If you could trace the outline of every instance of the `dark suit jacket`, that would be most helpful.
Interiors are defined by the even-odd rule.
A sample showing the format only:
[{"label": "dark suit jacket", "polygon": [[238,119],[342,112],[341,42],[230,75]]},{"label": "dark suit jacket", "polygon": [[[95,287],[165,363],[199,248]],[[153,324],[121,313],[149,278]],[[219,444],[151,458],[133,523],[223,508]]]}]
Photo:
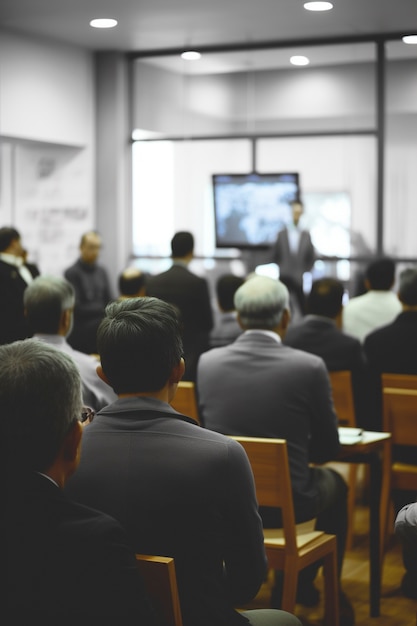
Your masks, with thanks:
[{"label": "dark suit jacket", "polygon": [[9,485],[5,537],[7,542],[8,558],[6,575],[8,610],[7,624],[11,626],[25,626],[32,624],[71,626],[75,624],[85,626],[141,625],[146,626],[156,624],[135,563],[134,553],[129,545],[125,532],[115,520],[105,514],[78,504],[68,499],[62,490],[44,476],[34,473]]},{"label": "dark suit jacket", "polygon": [[315,516],[318,492],[309,467],[310,462],[323,463],[337,456],[339,445],[336,416],[333,407],[329,377],[323,360],[315,356],[278,343],[274,338],[262,333],[249,331],[243,334],[228,346],[212,349],[200,356],[197,375],[197,387],[200,413],[205,427],[225,434],[260,437],[283,438],[287,440],[291,476],[296,514],[299,521],[310,519]]},{"label": "dark suit jacket", "polygon": [[375,407],[374,411],[379,417],[381,427],[382,396],[380,375],[385,372],[390,373],[417,374],[417,311],[406,311],[399,314],[393,322],[368,334],[364,342],[364,350],[369,364],[371,379],[371,392]]},{"label": "dark suit jacket", "polygon": [[309,232],[301,229],[298,250],[294,253],[290,247],[288,229],[284,228],[278,234],[277,240],[273,249],[273,261],[279,265],[280,273],[280,278],[291,278],[294,284],[302,285],[303,273],[311,270],[315,259],[315,250]]},{"label": "dark suit jacket", "polygon": [[323,359],[329,371],[336,371],[347,370],[351,371],[356,418],[357,424],[363,428],[372,429],[367,398],[368,391],[368,375],[365,358],[361,344],[357,339],[340,331],[332,320],[325,317],[313,315],[307,315],[300,323],[289,327],[284,339],[286,345],[315,354]]},{"label": "dark suit jacket", "polygon": [[[26,319],[24,314],[23,297],[27,284],[21,276],[17,267],[0,260],[0,344],[10,343],[14,341],[27,338],[29,331]],[[35,266],[27,266],[34,277],[38,274]]]},{"label": "dark suit jacket", "polygon": [[149,279],[146,291],[147,295],[157,297],[176,306],[180,312],[183,326],[184,349],[186,365],[185,380],[195,380],[196,364],[201,353],[209,348],[209,333],[213,326],[213,317],[208,285],[206,280],[192,273],[182,264],[174,263],[170,269]]},{"label": "dark suit jacket", "polygon": [[248,460],[241,446],[227,437],[205,430],[161,401],[137,397],[120,399],[99,412],[92,423],[84,430],[80,467],[67,484],[67,492],[79,501],[101,509],[115,517],[124,525],[137,552],[173,556],[175,561],[184,626],[230,626],[247,622],[232,608],[246,603],[255,596],[264,579],[266,571],[262,524],[258,511],[252,474]]}]

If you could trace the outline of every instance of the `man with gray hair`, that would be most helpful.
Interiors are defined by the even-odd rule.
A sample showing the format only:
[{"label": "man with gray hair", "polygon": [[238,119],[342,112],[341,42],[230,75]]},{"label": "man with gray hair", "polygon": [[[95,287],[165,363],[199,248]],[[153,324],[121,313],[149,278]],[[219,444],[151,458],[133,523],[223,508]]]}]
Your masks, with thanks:
[{"label": "man with gray hair", "polygon": [[68,281],[61,277],[49,276],[37,276],[25,290],[23,298],[26,317],[34,339],[47,343],[70,355],[78,366],[83,384],[83,403],[97,411],[115,401],[117,397],[109,385],[100,379],[96,371],[98,363],[94,357],[73,349],[66,340],[72,329],[75,298],[74,288]]},{"label": "man with gray hair", "polygon": [[[282,282],[263,276],[255,276],[248,279],[235,293],[235,303],[239,321],[244,331],[231,345],[209,350],[200,357],[197,375],[197,386],[201,419],[206,428],[230,435],[282,438],[287,440],[295,510],[297,523],[317,517],[316,528],[337,535],[339,576],[342,568],[346,533],[346,484],[340,475],[328,467],[310,466],[311,463],[321,464],[336,458],[339,450],[337,419],[333,406],[329,378],[325,364],[320,357],[283,345],[282,341],[290,319],[288,290]],[[313,583],[317,569],[308,567],[300,573],[297,602],[311,606],[318,602],[319,594]],[[353,624],[353,610],[347,598],[341,592],[341,624]],[[275,526],[280,523],[276,510],[262,510],[264,526]],[[279,603],[278,584],[271,601]]]},{"label": "man with gray hair", "polygon": [[0,373],[1,439],[5,453],[2,458],[6,471],[4,482],[7,500],[5,510],[7,554],[5,599],[7,598],[6,621],[9,626],[24,626],[38,623],[47,626],[93,625],[110,626],[114,624],[151,626],[156,625],[135,560],[134,550],[129,545],[125,530],[110,516],[79,504],[65,496],[64,487],[68,479],[77,469],[83,432],[80,375],[74,362],[68,355],[40,342],[24,340],[0,347]]}]

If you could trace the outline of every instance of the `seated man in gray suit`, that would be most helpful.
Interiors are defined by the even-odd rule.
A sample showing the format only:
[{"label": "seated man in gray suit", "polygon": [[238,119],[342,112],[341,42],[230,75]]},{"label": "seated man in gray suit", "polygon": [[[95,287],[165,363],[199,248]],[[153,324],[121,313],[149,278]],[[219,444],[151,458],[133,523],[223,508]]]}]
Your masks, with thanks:
[{"label": "seated man in gray suit", "polygon": [[313,282],[311,290],[307,298],[307,314],[299,323],[289,326],[284,339],[286,345],[315,354],[323,359],[329,372],[346,370],[351,371],[356,420],[358,425],[369,430],[373,430],[375,425],[371,423],[367,399],[367,373],[365,357],[360,341],[356,338],[342,332],[342,319],[344,287],[340,281],[332,278],[323,278]]},{"label": "seated man in gray suit", "polygon": [[[206,428],[232,435],[281,438],[287,439],[296,518],[300,522],[317,517],[317,528],[337,536],[339,574],[343,563],[346,532],[346,485],[342,477],[330,468],[311,466],[310,463],[322,463],[337,458],[339,447],[337,420],[333,407],[329,377],[323,360],[317,356],[285,346],[282,341],[290,319],[288,288],[279,281],[264,276],[254,276],[246,281],[235,293],[235,303],[240,322],[245,332],[230,345],[210,350],[200,357],[197,375],[197,386],[200,412]],[[308,568],[300,574],[297,601],[311,606],[319,601],[319,593],[312,583],[318,570]],[[346,597],[341,593],[342,624],[353,624],[353,611]],[[263,511],[264,526],[276,525],[279,521],[275,510]]]},{"label": "seated man in gray suit", "polygon": [[71,333],[75,300],[74,288],[68,281],[61,277],[49,276],[38,276],[26,289],[23,296],[26,315],[29,327],[35,340],[50,344],[71,356],[79,368],[83,385],[83,403],[96,411],[115,401],[117,397],[112,388],[99,378],[96,370],[98,363],[94,357],[73,349],[65,339]]},{"label": "seated man in gray suit", "polygon": [[67,491],[77,500],[111,514],[123,524],[137,553],[168,555],[174,557],[184,626],[230,626],[249,623],[255,626],[297,626],[300,621],[288,613],[269,610],[238,612],[233,607],[247,603],[255,596],[267,573],[262,528],[249,461],[242,447],[230,438],[201,428],[192,420],[176,412],[170,405],[184,371],[183,349],[180,325],[175,307],[157,298],[142,297],[109,304],[98,332],[98,345],[102,366],[101,375],[111,384],[120,397],[114,404],[102,410],[86,429],[78,473],[68,482]]}]

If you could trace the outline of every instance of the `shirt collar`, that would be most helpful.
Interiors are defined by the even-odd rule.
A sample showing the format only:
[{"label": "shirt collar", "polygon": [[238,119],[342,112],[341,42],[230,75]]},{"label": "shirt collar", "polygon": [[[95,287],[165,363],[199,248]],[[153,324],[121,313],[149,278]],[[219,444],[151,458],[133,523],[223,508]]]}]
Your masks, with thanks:
[{"label": "shirt collar", "polygon": [[255,334],[261,334],[270,337],[280,344],[282,343],[281,337],[276,333],[272,331],[263,329],[249,329],[244,332],[244,335]]},{"label": "shirt collar", "polygon": [[12,254],[2,252],[1,254],[0,252],[0,259],[9,264],[15,266],[19,268],[23,265],[23,258]]}]

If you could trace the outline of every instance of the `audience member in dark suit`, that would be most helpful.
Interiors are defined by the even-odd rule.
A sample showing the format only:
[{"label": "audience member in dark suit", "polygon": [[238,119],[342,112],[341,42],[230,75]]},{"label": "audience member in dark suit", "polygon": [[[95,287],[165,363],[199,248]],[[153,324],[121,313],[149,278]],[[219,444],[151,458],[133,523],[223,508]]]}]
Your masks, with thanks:
[{"label": "audience member in dark suit", "polygon": [[205,279],[194,274],[187,267],[193,257],[194,249],[194,236],[188,232],[177,232],[172,239],[171,244],[173,262],[172,267],[165,272],[150,278],[146,290],[147,295],[157,297],[176,306],[182,315],[184,350],[186,368],[184,379],[194,381],[198,359],[201,353],[209,348],[209,334],[213,326],[213,318],[208,283]]},{"label": "audience member in dark suit", "polygon": [[[381,373],[417,374],[417,268],[408,268],[401,272],[399,279],[399,286],[398,297],[402,307],[402,311],[392,323],[376,330],[367,336],[364,343],[364,348],[369,364],[371,376],[371,391],[375,406],[375,414],[381,415],[382,407]],[[417,464],[417,454],[414,447],[397,449],[393,447],[393,459],[408,463]],[[396,511],[400,510],[403,506],[414,499],[416,494],[408,491],[393,491],[393,500]],[[403,589],[407,589],[407,581],[413,577],[406,574]],[[406,568],[410,561],[409,558],[404,560]]]},{"label": "audience member in dark suit", "polygon": [[307,298],[307,314],[297,325],[290,325],[284,339],[286,345],[315,354],[323,359],[329,371],[349,370],[352,375],[352,384],[357,425],[372,430],[374,425],[370,422],[367,400],[368,389],[366,376],[367,372],[363,350],[359,340],[342,332],[342,317],[344,288],[341,282],[332,278],[323,278],[313,282],[311,290]]},{"label": "audience member in dark suit", "polygon": [[242,333],[242,329],[237,320],[237,315],[234,304],[234,295],[236,291],[244,282],[243,278],[233,274],[223,274],[218,279],[216,283],[216,294],[219,311],[217,315],[214,327],[210,334],[210,347],[217,347],[229,344],[233,341]]},{"label": "audience member in dark suit", "polygon": [[[323,360],[317,356],[283,345],[282,341],[290,319],[288,290],[282,282],[263,276],[250,277],[235,293],[235,303],[240,322],[245,332],[228,346],[212,349],[200,356],[197,375],[197,387],[200,413],[206,428],[233,435],[282,438],[287,440],[296,519],[299,522],[317,517],[317,528],[337,536],[339,576],[341,571],[344,556],[346,532],[346,506],[347,488],[342,476],[328,467],[313,466],[309,463],[321,464],[336,458],[339,450],[337,419],[333,407],[329,377]],[[298,602],[310,605],[318,602],[319,594],[313,583],[317,568],[306,568],[299,575]],[[341,592],[341,606],[343,610],[342,624],[353,624],[353,610],[347,598]],[[276,511],[264,511],[264,523],[268,526],[277,524]]]},{"label": "audience member in dark suit", "polygon": [[25,251],[22,246],[21,237],[18,231],[11,227],[1,227],[0,233],[0,344],[10,343],[17,340],[27,338],[28,332],[27,321],[24,314],[23,294],[27,286],[39,272],[36,266],[25,264]]},{"label": "audience member in dark suit", "polygon": [[180,325],[175,307],[157,298],[144,297],[129,299],[109,304],[98,332],[98,344],[102,367],[101,375],[107,379],[119,395],[119,401],[101,411],[85,431],[79,469],[68,483],[68,492],[82,502],[101,509],[116,517],[126,527],[136,552],[174,556],[176,569],[184,626],[234,625],[249,623],[259,626],[296,625],[300,622],[290,614],[271,611],[250,611],[240,614],[233,607],[247,602],[255,596],[267,573],[261,520],[259,516],[250,465],[242,447],[230,438],[203,429],[192,420],[176,412],[170,405],[184,370],[183,350]]},{"label": "audience member in dark suit", "polygon": [[80,257],[73,265],[65,270],[64,276],[74,287],[76,298],[74,313],[74,327],[68,341],[73,348],[89,354],[97,353],[96,340],[97,328],[104,314],[105,305],[112,299],[109,281],[106,269],[97,263],[98,258],[102,243],[101,238],[97,232],[91,231],[83,235],[80,242]]},{"label": "audience member in dark suit", "polygon": [[97,411],[103,407],[115,401],[117,397],[111,388],[98,377],[96,370],[98,364],[97,359],[92,356],[73,349],[65,338],[71,334],[75,297],[74,290],[71,284],[63,278],[52,276],[38,276],[26,289],[24,295],[24,303],[30,331],[35,340],[45,342],[70,355],[76,363],[82,377],[84,404]]},{"label": "audience member in dark suit", "polygon": [[63,489],[68,477],[77,469],[83,428],[80,422],[82,409],[80,378],[76,365],[69,356],[44,343],[27,340],[0,347],[0,375],[1,437],[5,454],[7,494],[5,541],[7,545],[7,558],[5,600],[8,626],[26,626],[30,624],[41,624],[45,626],[95,626],[132,625],[152,626],[155,622],[135,561],[135,557],[122,527],[110,516],[72,501],[64,493]]},{"label": "audience member in dark suit", "polygon": [[303,213],[303,206],[301,202],[296,201],[291,203],[292,217],[292,222],[286,227],[279,231],[277,239],[272,252],[272,261],[278,264],[280,280],[286,285],[290,292],[290,295],[295,297],[295,304],[299,309],[301,315],[305,314],[305,297],[303,287],[303,277],[304,273],[310,271],[314,264],[316,254],[311,238],[310,233],[306,230],[301,228],[300,219]]}]

